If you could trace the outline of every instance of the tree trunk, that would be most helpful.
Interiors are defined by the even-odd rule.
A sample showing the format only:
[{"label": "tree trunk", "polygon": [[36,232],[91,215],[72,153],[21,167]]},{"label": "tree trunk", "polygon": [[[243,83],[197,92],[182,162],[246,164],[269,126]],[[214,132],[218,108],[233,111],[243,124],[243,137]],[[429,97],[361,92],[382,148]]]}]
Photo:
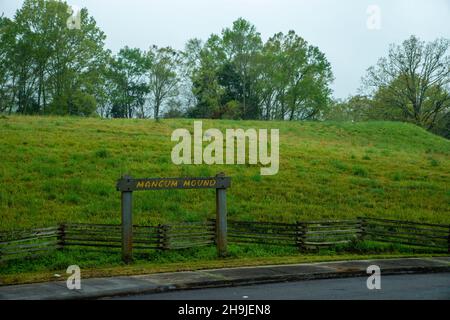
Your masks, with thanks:
[{"label": "tree trunk", "polygon": [[159,113],[160,105],[160,101],[156,101],[155,103],[154,112],[154,116],[155,120],[159,120]]}]

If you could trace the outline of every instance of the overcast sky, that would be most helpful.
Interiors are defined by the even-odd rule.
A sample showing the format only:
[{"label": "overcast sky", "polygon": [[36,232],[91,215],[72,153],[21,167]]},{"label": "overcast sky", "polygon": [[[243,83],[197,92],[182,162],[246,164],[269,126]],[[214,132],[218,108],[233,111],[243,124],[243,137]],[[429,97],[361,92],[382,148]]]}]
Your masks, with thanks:
[{"label": "overcast sky", "polygon": [[[285,0],[68,0],[69,4],[87,8],[100,27],[107,35],[106,46],[115,52],[125,45],[146,49],[153,44],[160,46],[170,46],[181,50],[188,39],[196,37],[204,40],[212,33],[219,33],[225,27],[230,26],[235,19],[242,17],[252,22],[265,40],[277,32],[294,30],[311,44],[318,46],[326,55],[332,66],[335,77],[333,88],[335,97],[342,98],[355,93],[360,84],[361,77],[369,66],[375,64],[378,58],[386,54],[389,43],[398,43],[414,34],[427,41],[440,37],[450,38],[450,0]],[[0,0],[0,11],[10,18],[21,5],[23,0]],[[380,13],[379,20],[377,14],[378,8]]]}]

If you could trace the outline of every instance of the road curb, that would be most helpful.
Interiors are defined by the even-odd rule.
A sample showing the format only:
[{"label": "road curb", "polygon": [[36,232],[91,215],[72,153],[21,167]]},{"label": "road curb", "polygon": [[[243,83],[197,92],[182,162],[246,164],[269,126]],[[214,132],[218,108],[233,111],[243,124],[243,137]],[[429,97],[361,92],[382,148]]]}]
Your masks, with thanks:
[{"label": "road curb", "polygon": [[[149,289],[124,291],[108,294],[100,294],[82,298],[87,300],[92,299],[96,299],[135,295],[142,295],[147,294],[168,292],[173,291],[190,290],[239,286],[285,282],[305,281],[327,279],[335,279],[355,277],[364,277],[369,275],[365,272],[357,271],[351,271],[347,272],[322,273],[298,275],[287,275],[267,277],[263,277],[251,279],[239,280],[227,280],[207,281],[197,282],[175,285],[162,285],[161,287]],[[385,275],[415,274],[440,273],[450,272],[450,266],[444,266],[442,267],[435,267],[431,268],[427,267],[423,268],[403,268],[396,270],[388,270],[382,273]],[[77,297],[73,297],[75,300]]]},{"label": "road curb", "polygon": [[380,266],[382,275],[418,274],[450,272],[450,257],[440,257],[438,258],[406,258],[341,261],[284,265],[229,268],[152,274],[148,275],[112,277],[108,278],[92,278],[82,281],[82,290],[68,290],[64,281],[0,287],[0,300],[81,300],[104,299],[114,297],[158,293],[183,290],[227,287],[286,282],[357,277],[367,277],[367,266],[374,265]]}]

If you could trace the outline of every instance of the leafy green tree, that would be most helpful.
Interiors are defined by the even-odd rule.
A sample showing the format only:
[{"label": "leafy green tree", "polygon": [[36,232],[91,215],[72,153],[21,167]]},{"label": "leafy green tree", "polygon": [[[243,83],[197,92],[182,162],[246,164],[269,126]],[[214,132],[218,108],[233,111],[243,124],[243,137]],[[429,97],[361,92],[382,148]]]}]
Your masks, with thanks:
[{"label": "leafy green tree", "polygon": [[260,59],[262,100],[266,107],[266,118],[273,117],[279,119],[314,119],[320,117],[328,104],[331,91],[329,86],[333,78],[331,67],[324,54],[316,47],[309,45],[292,30],[287,34],[279,33],[270,38],[265,45]]},{"label": "leafy green tree", "polygon": [[124,47],[116,56],[111,58],[108,73],[111,109],[110,114],[112,117],[125,118],[131,118],[135,116],[142,118],[146,117],[145,104],[147,95],[149,91],[146,74],[149,63],[146,54],[137,48]]},{"label": "leafy green tree", "polygon": [[161,109],[166,102],[170,99],[177,96],[179,91],[178,91],[181,81],[179,73],[179,69],[183,59],[182,55],[178,52],[169,47],[159,48],[156,46],[152,46],[147,53],[147,57],[149,62],[148,71],[149,79],[148,86],[155,119],[159,119]]},{"label": "leafy green tree", "polygon": [[12,103],[12,92],[11,88],[14,84],[14,79],[12,78],[11,71],[12,62],[11,61],[11,55],[10,51],[13,46],[14,40],[13,36],[14,32],[10,29],[15,27],[12,21],[6,17],[0,16],[0,112],[7,112],[11,113],[13,104]]},{"label": "leafy green tree", "polygon": [[163,117],[167,119],[172,118],[183,118],[185,115],[183,111],[182,105],[181,101],[175,98],[172,98],[168,100],[167,105],[167,109],[164,113]]},{"label": "leafy green tree", "polygon": [[2,51],[6,56],[4,61],[8,64],[8,78],[2,81],[2,86],[8,85],[10,100],[10,110],[22,113],[42,113],[79,114],[88,115],[94,113],[96,106],[89,103],[90,109],[86,110],[86,105],[76,105],[88,101],[95,101],[95,89],[98,85],[100,80],[100,69],[105,57],[104,44],[105,35],[99,30],[94,19],[90,17],[86,9],[80,10],[80,29],[71,29],[66,25],[71,13],[66,2],[51,0],[25,0],[22,7],[17,11],[13,21],[4,28],[2,38],[7,39],[6,46]]},{"label": "leafy green tree", "polygon": [[427,43],[420,40],[416,36],[412,36],[400,45],[391,45],[387,57],[380,58],[377,64],[369,69],[363,83],[367,92],[377,103],[378,107],[384,114],[385,118],[412,122],[425,128],[432,130],[440,120],[446,117],[450,111],[450,57],[448,53],[450,43],[449,39],[440,39]]},{"label": "leafy green tree", "polygon": [[347,100],[341,101],[337,100],[332,102],[330,106],[326,111],[324,115],[324,120],[343,121],[366,121],[372,119],[381,119],[382,117],[374,113],[376,109],[374,106],[374,102],[369,98],[365,96],[361,95],[350,96]]},{"label": "leafy green tree", "polygon": [[[257,73],[255,60],[262,46],[262,41],[254,26],[244,19],[240,18],[234,22],[232,28],[225,28],[220,35],[212,34],[200,50],[197,50],[197,64],[190,74],[192,81],[192,91],[196,97],[197,105],[188,111],[188,115],[196,117],[220,117],[226,108],[233,105],[233,113],[235,118],[259,118],[259,103],[257,93],[255,89]],[[239,105],[236,110],[236,101]]]},{"label": "leafy green tree", "polygon": [[262,41],[260,35],[256,30],[255,26],[244,19],[240,18],[233,22],[232,28],[227,28],[222,31],[222,43],[226,58],[226,62],[223,66],[221,77],[229,95],[234,96],[234,100],[242,102],[242,119],[258,118],[259,114],[259,100],[254,91],[257,76],[255,60],[262,48]]},{"label": "leafy green tree", "polygon": [[281,33],[276,34],[264,44],[254,26],[244,19],[237,19],[231,28],[224,29],[220,35],[211,35],[208,40],[198,52],[195,66],[190,74],[193,91],[196,97],[197,105],[189,110],[188,115],[196,117],[232,117],[236,119],[315,119],[320,118],[329,103],[331,91],[329,86],[333,78],[330,65],[321,51],[315,47],[310,45],[292,31],[285,35]]},{"label": "leafy green tree", "polygon": [[184,51],[180,52],[182,59],[182,63],[180,67],[180,74],[181,80],[179,94],[180,92],[180,100],[183,105],[185,109],[189,110],[194,109],[198,102],[197,97],[193,89],[194,87],[193,78],[194,80],[194,75],[200,67],[201,54],[203,46],[203,42],[199,39],[195,38],[191,39],[186,43]]},{"label": "leafy green tree", "polygon": [[212,34],[205,44],[197,51],[198,53],[194,56],[196,61],[190,73],[192,84],[192,91],[195,97],[196,105],[187,110],[187,116],[197,118],[212,118],[221,104],[222,97],[224,93],[224,89],[219,82],[219,73],[224,60],[225,56],[221,46],[221,40],[219,36]]}]

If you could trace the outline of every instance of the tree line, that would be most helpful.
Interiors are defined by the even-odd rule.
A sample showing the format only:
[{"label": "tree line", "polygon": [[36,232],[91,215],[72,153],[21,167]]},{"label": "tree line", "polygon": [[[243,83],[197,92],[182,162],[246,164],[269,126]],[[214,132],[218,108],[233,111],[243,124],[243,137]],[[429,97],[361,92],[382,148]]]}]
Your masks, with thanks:
[{"label": "tree line", "polygon": [[449,39],[437,39],[427,43],[413,36],[399,44],[390,45],[388,56],[380,58],[377,64],[369,68],[362,80],[362,85],[359,94],[350,97],[343,101],[334,101],[326,118],[338,120],[366,121],[371,120],[383,120],[404,121],[413,123],[442,136],[450,139],[450,58],[448,54],[450,43]]},{"label": "tree line", "polygon": [[323,52],[292,31],[275,34],[264,42],[253,24],[241,17],[219,34],[213,34],[206,40],[190,39],[182,51],[168,47],[150,46],[147,50],[125,47],[115,54],[105,48],[106,37],[85,8],[80,11],[78,28],[69,28],[67,23],[72,13],[66,2],[54,0],[26,0],[13,18],[0,17],[0,113],[77,115],[82,116],[99,115],[103,117],[124,118],[146,118],[175,117],[280,120],[359,120],[382,119],[408,121],[442,134],[449,132],[450,84],[449,39],[440,39],[426,43],[413,36],[400,45],[392,45],[386,58],[381,58],[377,65],[369,68],[360,93],[343,101],[333,100],[330,86],[333,80],[332,68]]}]

